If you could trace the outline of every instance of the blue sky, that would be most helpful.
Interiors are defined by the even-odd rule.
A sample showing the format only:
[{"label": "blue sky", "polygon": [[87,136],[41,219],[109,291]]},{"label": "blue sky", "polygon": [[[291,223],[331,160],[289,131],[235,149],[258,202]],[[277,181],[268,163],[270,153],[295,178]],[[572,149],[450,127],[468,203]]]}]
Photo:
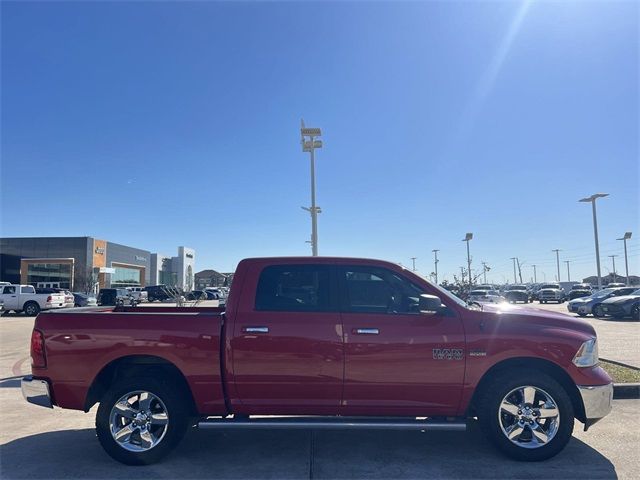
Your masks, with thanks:
[{"label": "blue sky", "polygon": [[197,267],[229,271],[245,256],[309,254],[310,216],[299,207],[309,205],[309,158],[299,147],[299,119],[323,129],[324,146],[317,156],[320,255],[377,257],[409,265],[415,255],[420,272],[432,272],[432,249],[440,249],[440,278],[450,278],[466,260],[464,232],[472,232],[473,269],[485,260],[492,268],[488,279],[499,283],[513,277],[510,256],[521,258],[525,280],[532,276],[530,264],[537,263],[539,280],[555,278],[555,248],[562,249],[561,260],[571,260],[572,279],[595,273],[591,211],[577,199],[600,191],[612,194],[598,204],[604,275],[611,266],[610,254],[617,254],[616,269],[623,271],[622,242],[616,241],[625,231],[635,231],[629,246],[631,272],[639,275],[638,2],[555,2],[265,3],[168,2],[2,3],[2,236],[92,236],[171,255],[180,244],[197,249]]}]

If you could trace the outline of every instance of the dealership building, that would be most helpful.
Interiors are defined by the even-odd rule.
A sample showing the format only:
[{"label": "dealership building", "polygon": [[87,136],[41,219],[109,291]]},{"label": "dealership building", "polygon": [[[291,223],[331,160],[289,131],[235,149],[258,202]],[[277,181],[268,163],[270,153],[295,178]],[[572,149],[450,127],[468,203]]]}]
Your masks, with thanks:
[{"label": "dealership building", "polygon": [[13,283],[30,284],[39,287],[56,287],[79,291],[95,291],[99,288],[109,288],[133,286],[143,286],[163,283],[189,289],[193,287],[195,262],[195,250],[179,246],[177,256],[173,257],[164,256],[145,250],[91,237],[40,237],[38,238],[0,238],[0,280]]}]

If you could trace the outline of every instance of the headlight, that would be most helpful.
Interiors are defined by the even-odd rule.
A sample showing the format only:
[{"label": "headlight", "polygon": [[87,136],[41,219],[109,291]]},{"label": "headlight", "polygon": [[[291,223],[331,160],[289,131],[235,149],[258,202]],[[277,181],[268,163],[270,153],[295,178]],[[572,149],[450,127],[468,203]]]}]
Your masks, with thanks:
[{"label": "headlight", "polygon": [[585,342],[581,345],[573,359],[573,363],[578,367],[591,367],[596,365],[599,363],[598,352],[597,340],[598,339],[594,338]]}]

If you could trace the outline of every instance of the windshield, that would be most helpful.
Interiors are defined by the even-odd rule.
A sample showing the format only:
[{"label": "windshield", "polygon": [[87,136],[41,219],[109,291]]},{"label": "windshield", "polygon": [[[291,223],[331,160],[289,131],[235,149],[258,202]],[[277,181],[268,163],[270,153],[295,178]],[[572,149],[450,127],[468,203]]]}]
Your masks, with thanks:
[{"label": "windshield", "polygon": [[614,291],[613,289],[604,289],[595,293],[590,297],[594,298],[600,298],[608,295]]},{"label": "windshield", "polygon": [[630,294],[632,295],[640,295],[640,289],[639,289],[635,290],[635,291]]},{"label": "windshield", "polygon": [[429,282],[429,284],[439,291],[438,292],[443,294],[446,298],[451,300],[456,303],[456,304],[465,308],[469,308],[469,305],[451,292],[445,289],[439,285]]},{"label": "windshield", "polygon": [[560,287],[559,285],[555,284],[547,284],[542,286],[541,289],[559,289]]},{"label": "windshield", "polygon": [[515,291],[513,290],[520,291],[526,291],[526,286],[518,285],[514,285],[506,288],[509,291]]}]

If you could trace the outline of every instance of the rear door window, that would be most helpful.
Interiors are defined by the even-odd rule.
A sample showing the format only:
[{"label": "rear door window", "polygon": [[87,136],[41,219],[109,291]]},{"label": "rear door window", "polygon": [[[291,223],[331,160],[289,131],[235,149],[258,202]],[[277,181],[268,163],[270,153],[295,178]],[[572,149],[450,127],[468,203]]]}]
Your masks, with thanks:
[{"label": "rear door window", "polygon": [[256,292],[255,309],[259,311],[331,311],[330,300],[330,270],[328,266],[318,265],[275,265],[264,268],[260,275]]}]

